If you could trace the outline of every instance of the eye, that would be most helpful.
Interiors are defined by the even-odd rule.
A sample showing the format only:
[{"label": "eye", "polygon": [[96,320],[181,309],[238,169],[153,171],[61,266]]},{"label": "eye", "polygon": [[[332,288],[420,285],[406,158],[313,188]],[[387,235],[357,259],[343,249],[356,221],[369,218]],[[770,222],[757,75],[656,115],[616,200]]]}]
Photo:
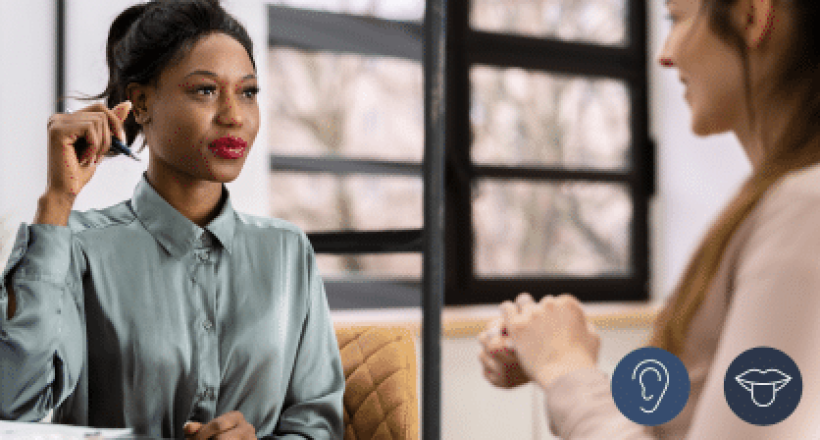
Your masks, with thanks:
[{"label": "eye", "polygon": [[[216,87],[212,85],[208,85],[210,86],[205,86],[197,87],[195,90],[197,94],[201,95],[208,96],[214,92],[216,91]],[[205,92],[210,92],[208,93]]]},{"label": "eye", "polygon": [[243,90],[243,93],[247,98],[252,99],[258,94],[260,90],[259,88],[255,86],[251,86]]}]

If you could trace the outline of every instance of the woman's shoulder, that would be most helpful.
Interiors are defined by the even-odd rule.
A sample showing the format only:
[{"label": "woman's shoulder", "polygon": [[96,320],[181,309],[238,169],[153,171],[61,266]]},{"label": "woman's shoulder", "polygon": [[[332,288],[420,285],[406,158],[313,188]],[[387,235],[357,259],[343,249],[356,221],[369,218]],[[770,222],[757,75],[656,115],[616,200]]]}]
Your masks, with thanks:
[{"label": "woman's shoulder", "polygon": [[771,189],[769,198],[773,198],[778,199],[800,197],[810,200],[820,200],[820,164],[814,164],[787,174]]},{"label": "woman's shoulder", "polygon": [[245,233],[262,237],[289,237],[295,239],[307,241],[307,237],[304,231],[294,224],[283,219],[272,217],[268,217],[258,216],[240,212],[236,212],[238,223],[243,229]]},{"label": "woman's shoulder", "polygon": [[134,221],[136,217],[133,212],[128,206],[128,200],[102,209],[91,209],[82,211],[72,210],[68,220],[68,226],[74,234],[79,234],[107,229],[113,226],[126,225]]},{"label": "woman's shoulder", "polygon": [[820,163],[789,173],[768,190],[750,216],[754,217],[747,222],[748,235],[748,239],[755,242],[770,242],[777,239],[784,245],[789,242],[792,247],[812,246],[815,253],[820,247],[820,228],[816,228],[820,221]]}]

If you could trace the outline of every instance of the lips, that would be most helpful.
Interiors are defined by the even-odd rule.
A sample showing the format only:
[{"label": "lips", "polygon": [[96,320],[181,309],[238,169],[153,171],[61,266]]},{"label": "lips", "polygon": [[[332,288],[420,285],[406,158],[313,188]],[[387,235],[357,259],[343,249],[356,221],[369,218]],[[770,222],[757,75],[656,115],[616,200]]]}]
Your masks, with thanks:
[{"label": "lips", "polygon": [[243,156],[247,148],[247,143],[240,138],[231,136],[223,137],[216,140],[209,144],[209,149],[216,155],[222,158],[229,159],[237,159]]}]

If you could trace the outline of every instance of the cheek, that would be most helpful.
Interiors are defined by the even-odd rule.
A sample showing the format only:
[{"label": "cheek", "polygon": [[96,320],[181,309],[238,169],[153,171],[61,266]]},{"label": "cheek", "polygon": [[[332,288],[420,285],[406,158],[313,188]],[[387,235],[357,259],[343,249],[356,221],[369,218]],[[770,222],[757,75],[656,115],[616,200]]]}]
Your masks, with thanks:
[{"label": "cheek", "polygon": [[253,115],[252,137],[255,139],[255,138],[258,133],[260,126],[261,122],[260,121],[261,117],[259,107],[257,106]]},{"label": "cheek", "polygon": [[191,171],[207,166],[207,159],[203,150],[203,130],[195,122],[185,118],[174,117],[166,119],[167,123],[157,127],[154,134],[157,145],[165,158],[183,169]]}]

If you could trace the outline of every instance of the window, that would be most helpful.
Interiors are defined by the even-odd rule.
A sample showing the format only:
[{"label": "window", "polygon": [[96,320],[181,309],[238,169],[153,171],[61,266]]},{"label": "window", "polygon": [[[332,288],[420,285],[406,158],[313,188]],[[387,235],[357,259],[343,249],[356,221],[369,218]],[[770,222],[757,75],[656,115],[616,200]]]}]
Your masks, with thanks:
[{"label": "window", "polygon": [[[537,296],[569,292],[585,301],[640,300],[648,299],[648,201],[654,189],[654,147],[648,135],[645,4],[637,0],[474,0],[448,3],[448,83],[444,99],[448,108],[446,189],[445,304],[496,304],[526,290]],[[272,85],[271,180],[274,216],[289,219],[307,231],[317,251],[332,308],[420,305],[424,127],[422,52],[424,0],[286,0],[269,6]]]},{"label": "window", "polygon": [[363,2],[307,0],[288,0],[269,6],[271,84],[277,85],[269,97],[272,117],[270,131],[272,215],[289,220],[307,231],[317,253],[317,261],[326,283],[327,297],[332,308],[419,306],[422,264],[421,231],[423,224],[423,197],[422,164],[424,145],[424,119],[421,22],[424,14],[424,0],[398,2],[385,0]]}]

